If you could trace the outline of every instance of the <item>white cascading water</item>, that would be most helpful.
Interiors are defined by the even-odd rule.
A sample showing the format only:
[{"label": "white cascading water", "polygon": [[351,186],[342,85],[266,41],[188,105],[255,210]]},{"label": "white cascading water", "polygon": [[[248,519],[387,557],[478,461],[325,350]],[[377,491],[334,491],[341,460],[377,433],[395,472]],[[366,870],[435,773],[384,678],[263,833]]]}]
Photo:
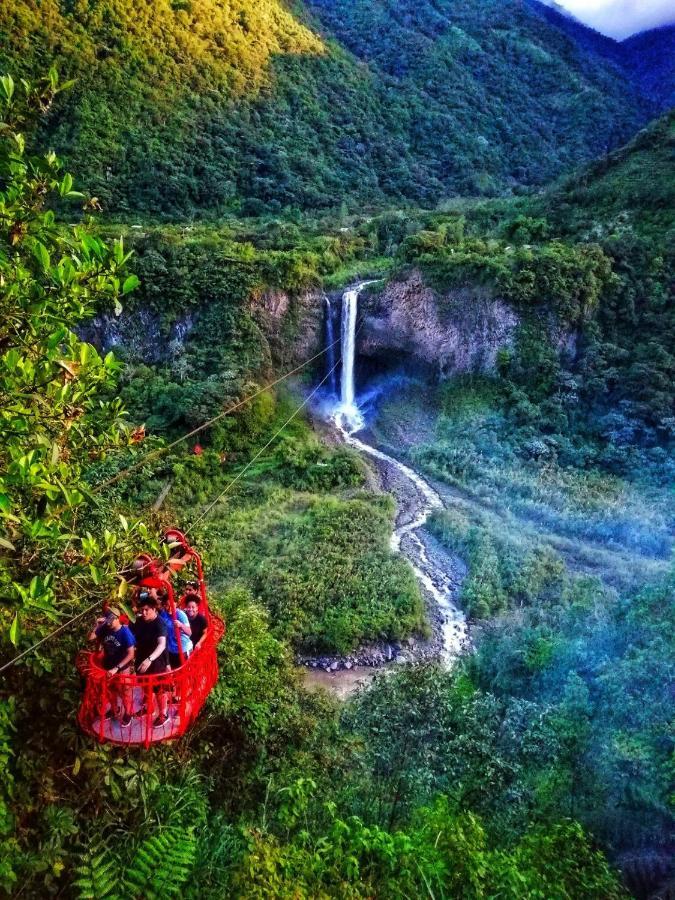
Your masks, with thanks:
[{"label": "white cascading water", "polygon": [[354,369],[358,297],[364,287],[373,282],[365,282],[344,292],[342,300],[342,328],[341,332],[342,372],[340,402],[334,413],[333,419],[341,431],[346,442],[361,451],[395,468],[414,485],[421,500],[421,505],[411,522],[395,527],[390,543],[391,549],[406,556],[423,588],[436,601],[442,620],[443,659],[448,664],[459,654],[467,638],[466,617],[453,601],[455,586],[449,576],[430,559],[423,541],[417,533],[425,524],[432,511],[444,507],[440,496],[421,476],[401,462],[355,437],[355,433],[364,428],[365,420],[355,400]]},{"label": "white cascading water", "polygon": [[365,424],[363,416],[355,401],[354,370],[356,335],[356,327],[358,307],[358,298],[363,288],[373,282],[367,281],[345,291],[342,298],[341,345],[342,363],[340,404],[335,412],[334,418],[339,427],[351,434],[361,429]]}]

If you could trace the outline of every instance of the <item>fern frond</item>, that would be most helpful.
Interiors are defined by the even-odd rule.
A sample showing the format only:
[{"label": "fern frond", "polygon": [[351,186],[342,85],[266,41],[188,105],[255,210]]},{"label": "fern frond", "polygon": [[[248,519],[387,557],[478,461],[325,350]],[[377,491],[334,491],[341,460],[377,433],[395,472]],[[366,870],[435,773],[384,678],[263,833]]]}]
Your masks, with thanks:
[{"label": "fern frond", "polygon": [[118,900],[120,862],[105,843],[97,840],[81,857],[80,863],[75,870],[77,877],[74,883],[78,900]]},{"label": "fern frond", "polygon": [[145,900],[161,900],[178,895],[187,882],[195,860],[197,844],[193,828],[186,829],[171,827],[147,839],[139,846],[133,859],[125,874],[124,884],[126,897],[135,898],[141,897]]}]

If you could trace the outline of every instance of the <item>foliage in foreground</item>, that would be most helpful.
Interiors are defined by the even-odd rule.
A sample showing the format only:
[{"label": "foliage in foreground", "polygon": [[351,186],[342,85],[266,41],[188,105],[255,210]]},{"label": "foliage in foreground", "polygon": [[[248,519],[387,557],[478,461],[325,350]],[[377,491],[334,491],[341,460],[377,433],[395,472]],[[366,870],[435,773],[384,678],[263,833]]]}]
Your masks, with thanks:
[{"label": "foliage in foreground", "polygon": [[99,303],[119,304],[118,296],[135,288],[136,278],[123,276],[128,256],[120,239],[111,250],[84,225],[67,231],[57,224],[49,205],[56,195],[70,201],[82,196],[72,190],[72,176],[63,173],[55,155],[29,156],[21,127],[31,124],[25,120],[49,105],[60,89],[55,72],[37,86],[17,85],[8,77],[0,79],[0,187],[0,304],[3,312],[0,327],[0,428],[3,432],[0,453],[0,520],[4,532],[0,546],[0,590],[6,599],[2,611],[3,640],[19,645],[22,624],[32,628],[59,620],[61,604],[75,602],[85,594],[79,581],[84,572],[98,587],[109,586],[116,536],[108,532],[104,540],[75,533],[76,516],[86,497],[83,472],[91,462],[128,441],[119,400],[101,401],[102,391],[112,386],[119,368],[111,354],[102,359],[92,346],[79,340],[73,329],[92,314]]},{"label": "foliage in foreground", "polygon": [[446,797],[439,797],[432,807],[419,809],[406,830],[389,831],[377,826],[368,826],[356,816],[343,821],[328,812],[329,829],[317,838],[302,827],[303,807],[297,803],[284,812],[292,821],[291,840],[279,841],[273,836],[251,831],[242,869],[234,878],[234,896],[250,898],[360,898],[373,896],[389,898],[446,896],[474,900],[488,896],[550,900],[617,898],[626,896],[601,854],[591,848],[579,825],[567,823],[548,828],[532,828],[514,847],[502,850],[490,849],[488,836],[481,821],[471,813],[453,813]]}]

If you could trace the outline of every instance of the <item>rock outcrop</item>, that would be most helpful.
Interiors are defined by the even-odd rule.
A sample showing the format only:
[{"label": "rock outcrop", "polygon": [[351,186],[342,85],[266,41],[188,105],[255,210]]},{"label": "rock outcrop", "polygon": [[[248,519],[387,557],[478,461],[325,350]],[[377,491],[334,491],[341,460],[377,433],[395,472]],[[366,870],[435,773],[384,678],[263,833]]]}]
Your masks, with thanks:
[{"label": "rock outcrop", "polygon": [[426,284],[420,271],[414,270],[404,277],[388,283],[382,292],[364,296],[361,305],[363,324],[359,334],[357,348],[358,356],[381,362],[389,368],[399,364],[437,379],[468,372],[489,372],[494,370],[499,349],[512,345],[519,318],[506,303],[479,286],[461,288],[441,295]]},{"label": "rock outcrop", "polygon": [[268,288],[258,293],[253,294],[250,299],[250,314],[261,330],[269,344],[272,358],[277,365],[296,365],[319,352],[324,344],[324,322],[325,308],[323,292],[318,289],[311,289],[294,295],[278,289]]},{"label": "rock outcrop", "polygon": [[187,313],[178,317],[169,325],[162,322],[158,314],[146,308],[134,308],[123,311],[118,317],[111,312],[102,312],[77,330],[80,338],[94,345],[99,351],[106,353],[110,351],[121,352],[125,360],[132,362],[158,363],[169,359],[177,346],[182,345],[188,337],[194,326],[199,312]]},{"label": "rock outcrop", "polygon": [[[269,351],[266,355],[273,366],[296,365],[322,349],[324,338],[324,308],[323,293],[316,288],[294,295],[272,288],[251,295],[247,311],[260,329],[262,342],[267,342]],[[80,337],[96,346],[101,352],[119,351],[128,362],[154,364],[169,361],[188,340],[203,310],[198,307],[184,314],[179,314],[169,322],[150,309],[132,306],[117,316],[110,312],[100,313],[79,330]]]}]

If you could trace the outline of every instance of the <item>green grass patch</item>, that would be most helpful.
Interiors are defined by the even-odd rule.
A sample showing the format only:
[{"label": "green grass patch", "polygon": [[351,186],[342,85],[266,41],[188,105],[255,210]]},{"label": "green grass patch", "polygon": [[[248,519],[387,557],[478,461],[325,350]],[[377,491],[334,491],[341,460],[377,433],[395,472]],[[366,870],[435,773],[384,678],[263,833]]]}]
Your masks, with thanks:
[{"label": "green grass patch", "polygon": [[[196,535],[205,549],[211,587],[218,593],[241,586],[268,610],[273,635],[303,652],[347,653],[364,641],[401,638],[425,630],[424,608],[417,583],[408,563],[388,549],[394,514],[392,500],[363,491],[363,464],[352,450],[325,447],[301,417],[296,418],[273,445],[248,469],[244,470],[256,446],[263,446],[296,404],[290,395],[282,395],[271,419],[265,422],[250,449],[223,463],[218,453],[209,449],[200,457],[186,456],[172,466],[175,483],[171,496],[178,521],[190,521],[238,475],[241,479],[211,513]],[[156,481],[151,492],[158,491],[162,482]]]},{"label": "green grass patch", "polygon": [[360,279],[383,278],[389,275],[393,268],[394,262],[391,258],[384,256],[353,260],[343,264],[333,272],[323,278],[324,287],[329,290],[335,290]]}]

